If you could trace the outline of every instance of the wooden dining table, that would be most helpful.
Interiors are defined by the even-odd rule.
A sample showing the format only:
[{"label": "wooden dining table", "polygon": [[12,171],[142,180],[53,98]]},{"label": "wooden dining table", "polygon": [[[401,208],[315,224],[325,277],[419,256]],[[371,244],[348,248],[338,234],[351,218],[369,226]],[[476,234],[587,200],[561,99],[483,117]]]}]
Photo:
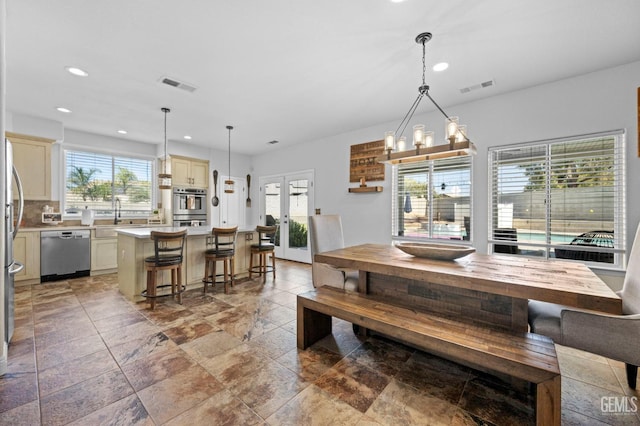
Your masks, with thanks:
[{"label": "wooden dining table", "polygon": [[622,314],[622,300],[592,271],[582,263],[559,260],[536,259],[529,257],[473,253],[455,260],[435,260],[413,256],[405,253],[392,245],[374,244],[364,244],[316,254],[313,261],[329,264],[336,267],[359,270],[359,291],[393,304],[455,318],[475,324],[516,331],[528,331],[528,300],[532,299],[612,314]]}]

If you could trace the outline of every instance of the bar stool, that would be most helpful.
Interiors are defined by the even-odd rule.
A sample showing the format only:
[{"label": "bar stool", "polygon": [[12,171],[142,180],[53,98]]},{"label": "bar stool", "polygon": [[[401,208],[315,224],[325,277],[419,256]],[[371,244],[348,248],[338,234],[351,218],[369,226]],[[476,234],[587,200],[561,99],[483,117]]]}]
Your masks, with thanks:
[{"label": "bar stool", "polygon": [[[212,236],[210,237],[213,241],[213,247],[205,251],[205,274],[203,280],[205,294],[206,293],[208,284],[224,283],[224,292],[228,294],[228,289],[229,283],[233,286],[235,282],[234,261],[237,231],[237,226],[230,228],[212,228]],[[223,281],[216,281],[216,263],[222,260],[224,270]]]},{"label": "bar stool", "polygon": [[[159,297],[171,296],[173,297],[177,296],[179,304],[183,304],[181,295],[185,288],[182,284],[182,271],[184,244],[186,239],[187,231],[185,228],[184,230],[175,232],[166,232],[152,231],[150,237],[154,243],[154,255],[145,258],[145,269],[147,273],[147,288],[142,292],[142,296],[149,299],[152,311],[155,309],[155,299]],[[166,270],[171,270],[171,284],[158,285],[158,281],[157,272]],[[171,293],[161,294],[157,294],[157,288],[171,287]]]},{"label": "bar stool", "polygon": [[[273,279],[275,280],[276,276],[275,257],[274,251],[275,247],[274,241],[277,230],[277,225],[272,226],[257,226],[256,231],[258,234],[258,244],[251,244],[251,251],[249,271],[250,280],[255,272],[263,277],[263,282],[266,281],[266,275],[269,271],[273,273]],[[255,254],[259,255],[259,264],[255,266],[253,264]],[[271,254],[272,265],[267,265],[267,255]]]}]

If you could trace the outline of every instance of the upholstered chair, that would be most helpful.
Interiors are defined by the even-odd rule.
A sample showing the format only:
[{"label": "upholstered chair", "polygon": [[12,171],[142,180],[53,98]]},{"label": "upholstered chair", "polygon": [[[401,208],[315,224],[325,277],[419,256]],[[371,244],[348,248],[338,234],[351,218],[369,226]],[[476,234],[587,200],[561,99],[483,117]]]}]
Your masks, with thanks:
[{"label": "upholstered chair", "polygon": [[529,321],[532,332],[545,335],[551,337],[555,343],[576,348],[624,362],[626,366],[627,381],[630,388],[635,389],[638,365],[640,365],[640,225],[637,230],[629,258],[623,288],[618,294],[622,298],[623,315],[613,315],[601,314],[591,311],[583,311],[559,305],[536,301],[529,301]]},{"label": "upholstered chair", "polygon": [[311,247],[312,263],[312,279],[314,287],[319,287],[324,285],[336,287],[352,291],[357,291],[358,285],[358,271],[350,269],[338,268],[327,264],[315,262],[313,258],[315,254],[338,249],[344,248],[343,230],[340,215],[316,215],[309,217],[309,231]]}]

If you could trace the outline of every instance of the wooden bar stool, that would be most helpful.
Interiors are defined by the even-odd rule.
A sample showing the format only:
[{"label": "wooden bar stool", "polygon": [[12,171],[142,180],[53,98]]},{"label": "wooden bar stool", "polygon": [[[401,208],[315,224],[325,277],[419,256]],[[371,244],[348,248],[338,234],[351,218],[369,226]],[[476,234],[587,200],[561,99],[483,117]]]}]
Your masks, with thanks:
[{"label": "wooden bar stool", "polygon": [[[230,283],[232,287],[235,282],[234,259],[236,243],[237,230],[237,226],[230,228],[212,228],[212,234],[210,240],[213,246],[205,251],[205,272],[203,280],[205,294],[206,293],[208,284],[224,283],[224,292],[228,293]],[[222,261],[224,270],[223,281],[217,281],[216,264],[218,261]]]},{"label": "wooden bar stool", "polygon": [[[275,246],[275,237],[277,230],[277,225],[272,226],[257,226],[256,231],[258,234],[258,244],[251,244],[251,251],[249,271],[249,278],[251,279],[253,274],[255,273],[262,276],[263,282],[266,281],[266,275],[269,271],[273,273],[273,278],[275,281],[276,275],[275,256],[274,252]],[[253,262],[255,253],[259,256],[259,265],[254,266]],[[272,265],[267,265],[267,255],[271,254]]]},{"label": "wooden bar stool", "polygon": [[[182,304],[182,297],[181,295],[185,288],[182,284],[182,271],[184,244],[186,239],[187,230],[186,229],[176,232],[166,232],[152,231],[150,237],[154,243],[154,255],[145,258],[145,269],[147,273],[147,288],[142,292],[142,296],[150,300],[151,310],[155,309],[155,298],[168,296],[177,297],[179,303]],[[158,281],[157,272],[166,270],[171,270],[171,284],[166,284],[158,285]],[[157,294],[157,288],[171,287],[171,293]]]}]

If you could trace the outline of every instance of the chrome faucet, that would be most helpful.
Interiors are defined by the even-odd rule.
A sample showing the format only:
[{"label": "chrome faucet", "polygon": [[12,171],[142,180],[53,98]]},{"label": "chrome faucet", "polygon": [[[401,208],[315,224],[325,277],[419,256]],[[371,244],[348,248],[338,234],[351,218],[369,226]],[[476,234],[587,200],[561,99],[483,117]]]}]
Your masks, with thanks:
[{"label": "chrome faucet", "polygon": [[120,220],[119,219],[121,216],[121,210],[122,208],[120,199],[117,196],[115,199],[114,219],[114,224],[116,225],[118,224]]}]

